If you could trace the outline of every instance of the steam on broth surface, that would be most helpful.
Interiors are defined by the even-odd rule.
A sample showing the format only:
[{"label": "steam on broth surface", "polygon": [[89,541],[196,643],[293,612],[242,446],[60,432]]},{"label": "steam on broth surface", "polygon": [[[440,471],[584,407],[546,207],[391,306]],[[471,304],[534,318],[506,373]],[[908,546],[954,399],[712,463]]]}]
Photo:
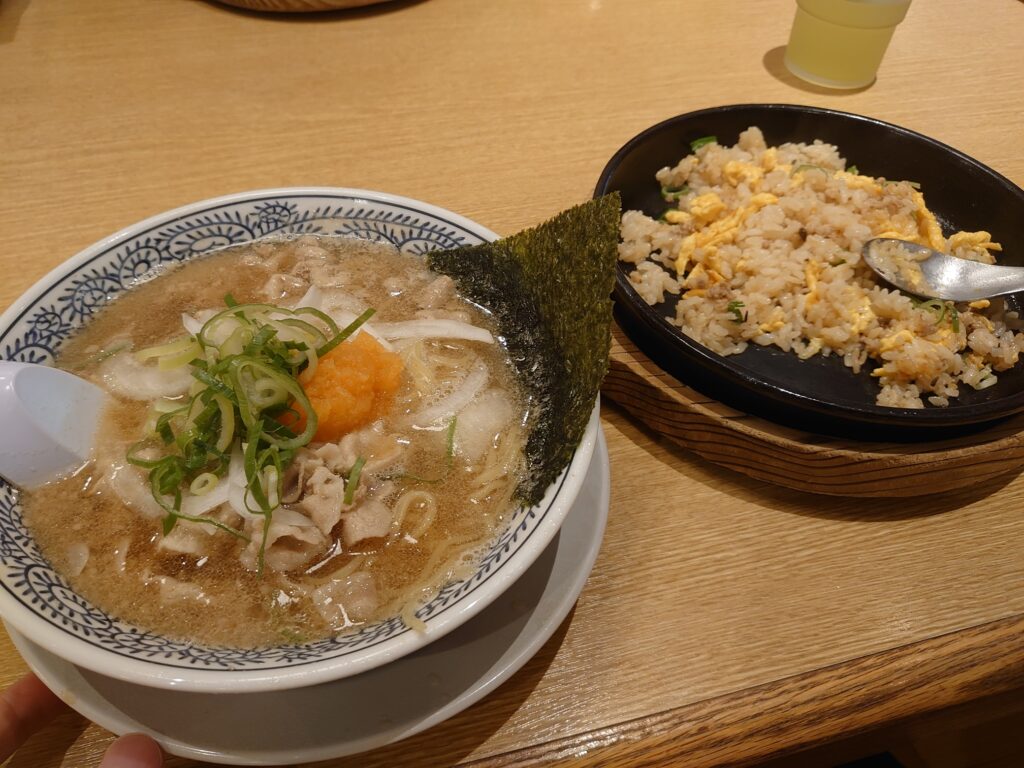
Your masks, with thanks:
[{"label": "steam on broth surface", "polygon": [[[58,364],[98,383],[112,394],[92,461],[74,475],[24,495],[25,519],[46,556],[83,596],[115,616],[157,632],[205,643],[247,647],[314,640],[399,614],[414,626],[413,610],[447,581],[471,571],[477,555],[494,538],[521,479],[529,410],[488,314],[456,295],[451,279],[429,272],[421,261],[386,246],[353,239],[306,236],[291,240],[270,240],[232,248],[171,270],[118,298],[63,347]],[[318,418],[311,443],[285,452],[280,476],[271,465],[259,471],[273,513],[261,514],[246,467],[250,454],[242,440],[208,449],[223,456],[220,468],[181,483],[180,514],[168,525],[174,492],[151,487],[152,464],[178,443],[158,440],[161,413],[179,437],[204,416],[187,406],[203,386],[194,361],[197,335],[216,340],[214,358],[241,349],[254,336],[234,319],[249,305],[257,323],[273,326],[283,340],[325,314],[343,329],[370,307],[374,316],[321,358],[290,343],[295,355],[311,355],[297,381]],[[262,428],[293,435],[313,423],[295,399]],[[209,412],[221,433],[233,417],[212,405]],[[273,379],[256,379],[249,396],[274,387]],[[227,292],[241,308],[224,313]],[[203,400],[220,402],[212,390]]]}]

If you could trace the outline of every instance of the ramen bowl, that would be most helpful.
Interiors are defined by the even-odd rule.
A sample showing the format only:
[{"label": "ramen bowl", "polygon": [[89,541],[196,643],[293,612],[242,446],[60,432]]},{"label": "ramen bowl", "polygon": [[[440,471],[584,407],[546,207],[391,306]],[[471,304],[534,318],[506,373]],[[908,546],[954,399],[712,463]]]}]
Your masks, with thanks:
[{"label": "ramen bowl", "polygon": [[[445,585],[415,612],[424,628],[412,629],[398,616],[362,626],[351,633],[305,643],[254,648],[218,647],[171,638],[119,620],[82,598],[48,562],[25,526],[17,488],[0,479],[0,614],[3,620],[35,644],[69,662],[102,675],[154,687],[203,692],[248,692],[297,688],[346,677],[386,663],[421,648],[471,619],[521,576],[554,538],[581,488],[598,437],[597,403],[571,461],[536,505],[509,510],[505,524],[468,577]],[[63,342],[90,319],[94,311],[160,266],[187,261],[214,249],[267,237],[315,233],[355,237],[390,243],[403,252],[414,255],[497,239],[493,232],[463,217],[422,202],[372,191],[332,188],[294,188],[249,192],[204,201],[161,214],[121,231],[89,247],[44,277],[0,317],[0,359],[49,365]]]}]

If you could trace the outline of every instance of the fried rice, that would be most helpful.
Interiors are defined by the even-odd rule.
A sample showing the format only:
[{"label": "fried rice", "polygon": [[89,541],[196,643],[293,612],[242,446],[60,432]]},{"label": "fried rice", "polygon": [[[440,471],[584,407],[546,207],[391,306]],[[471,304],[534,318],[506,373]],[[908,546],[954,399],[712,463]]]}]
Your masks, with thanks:
[{"label": "fried rice", "polygon": [[900,238],[975,261],[993,263],[1000,247],[987,232],[958,232],[946,238],[915,183],[864,176],[846,162],[835,146],[819,142],[768,147],[760,130],[751,126],[731,148],[709,138],[672,168],[664,168],[656,175],[669,208],[658,220],[632,210],[622,216],[619,259],[632,265],[628,280],[650,306],[678,295],[673,323],[691,338],[722,355],[740,354],[751,344],[776,346],[806,359],[816,355],[837,355],[854,373],[866,368],[879,384],[876,404],[893,407],[946,406],[965,386],[980,390],[997,383],[997,373],[1016,365],[1024,339],[1021,320],[998,299],[961,304],[918,300],[882,283],[863,262],[860,248],[872,237]]}]

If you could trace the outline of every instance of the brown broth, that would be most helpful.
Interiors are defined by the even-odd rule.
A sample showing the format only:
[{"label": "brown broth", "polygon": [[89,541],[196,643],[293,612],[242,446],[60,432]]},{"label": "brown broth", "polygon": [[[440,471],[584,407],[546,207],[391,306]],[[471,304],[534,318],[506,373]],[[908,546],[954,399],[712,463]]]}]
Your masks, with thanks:
[{"label": "brown broth", "polygon": [[[202,554],[182,554],[160,550],[161,519],[144,516],[125,505],[104,478],[105,450],[76,474],[24,495],[25,519],[46,556],[83,596],[118,618],[159,633],[209,644],[249,647],[313,640],[351,629],[321,615],[308,593],[365,554],[359,569],[371,574],[378,596],[376,609],[358,617],[355,627],[400,613],[410,602],[422,601],[466,568],[467,560],[495,537],[521,474],[522,435],[527,413],[502,347],[476,344],[473,349],[488,365],[491,384],[505,390],[516,411],[502,441],[514,440],[513,457],[498,486],[485,500],[470,501],[484,464],[447,466],[446,446],[436,433],[419,434],[408,426],[408,415],[418,407],[417,390],[408,371],[382,430],[410,441],[397,478],[380,469],[364,481],[391,505],[404,489],[428,489],[437,499],[436,522],[416,539],[404,530],[415,524],[415,514],[393,536],[360,542],[349,551],[328,550],[296,572],[265,572],[259,577],[238,559],[243,543],[225,533],[206,536]],[[414,301],[429,278],[420,260],[399,254],[389,247],[352,240],[306,238],[236,247],[171,270],[132,289],[101,311],[61,351],[57,364],[100,382],[102,352],[129,342],[134,350],[182,336],[180,313],[220,307],[227,289],[240,302],[268,301],[263,289],[275,274],[282,305],[304,293],[306,277],[326,278],[377,310],[374,322],[409,320],[421,307]],[[97,443],[116,454],[138,439],[149,412],[149,403],[112,397]],[[475,325],[494,329],[488,315],[455,295],[437,311],[456,312]],[[430,360],[459,355],[466,343],[431,341],[424,348]],[[90,554],[81,574],[72,573],[72,553],[84,543]],[[314,270],[303,253],[328,250],[328,259],[314,259]]]}]

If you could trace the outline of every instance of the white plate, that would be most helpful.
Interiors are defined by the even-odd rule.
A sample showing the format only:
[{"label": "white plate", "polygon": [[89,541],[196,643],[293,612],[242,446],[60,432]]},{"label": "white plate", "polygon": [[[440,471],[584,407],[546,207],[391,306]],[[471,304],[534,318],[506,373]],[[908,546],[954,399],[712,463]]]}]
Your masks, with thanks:
[{"label": "white plate", "polygon": [[601,429],[583,487],[555,539],[529,569],[493,603],[468,623],[415,653],[363,674],[308,688],[247,694],[216,694],[170,691],[114,680],[75,666],[38,647],[9,627],[7,632],[28,664],[47,685],[84,716],[115,733],[146,732],[158,740],[166,751],[177,756],[235,765],[273,765],[325,760],[381,747],[425,730],[472,705],[519,670],[554,633],[577,599],[599,551],[609,509],[609,458]]}]

